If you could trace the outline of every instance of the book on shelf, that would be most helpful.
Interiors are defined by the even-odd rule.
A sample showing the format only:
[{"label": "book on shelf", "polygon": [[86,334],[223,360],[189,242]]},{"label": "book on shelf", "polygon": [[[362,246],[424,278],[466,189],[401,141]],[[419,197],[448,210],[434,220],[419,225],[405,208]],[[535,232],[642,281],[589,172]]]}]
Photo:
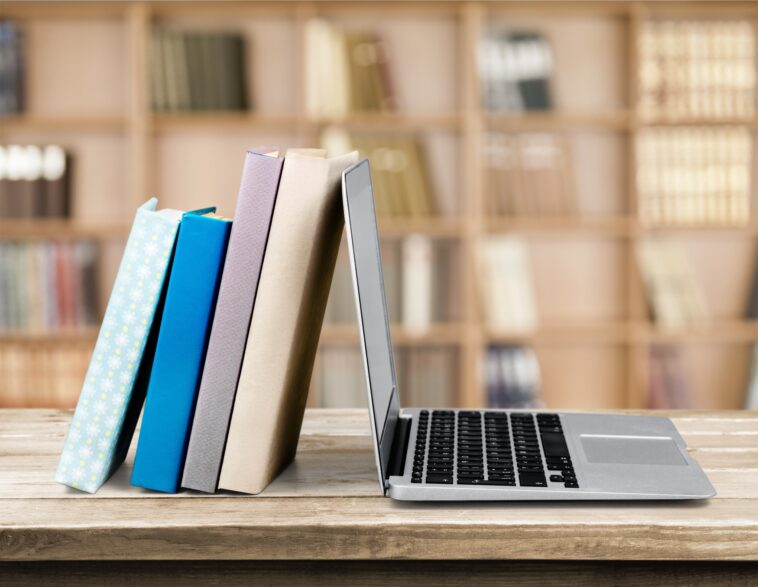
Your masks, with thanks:
[{"label": "book on shelf", "polygon": [[574,180],[568,144],[564,137],[548,133],[532,133],[514,134],[498,132],[488,132],[484,136],[489,210],[492,216],[501,217],[513,216],[520,217],[553,215],[558,216],[576,215],[579,211],[574,186]]},{"label": "book on shelf", "polygon": [[357,152],[326,159],[324,151],[307,153],[288,152],[283,167],[259,284],[230,424],[219,481],[219,488],[248,493],[258,493],[291,462],[295,455],[329,290],[342,234],[343,218],[340,188],[342,171],[359,160]]},{"label": "book on shelf", "polygon": [[213,493],[217,488],[229,426],[264,259],[283,163],[275,147],[262,147],[248,151],[245,157],[233,225],[227,248],[203,372],[201,377],[194,418],[189,441],[181,485],[186,488]]},{"label": "book on shelf", "polygon": [[684,365],[680,350],[670,345],[656,345],[651,348],[650,353],[648,400],[648,407],[652,409],[687,409],[692,408],[692,396],[689,382],[686,375],[687,371]]},{"label": "book on shelf", "polygon": [[487,350],[484,366],[487,404],[489,408],[531,409],[540,407],[542,403],[540,397],[541,388],[540,369],[538,360],[533,350],[528,347],[513,345],[490,345]]},{"label": "book on shelf", "polygon": [[700,118],[748,118],[754,116],[756,80],[755,64],[756,50],[755,30],[750,20],[684,20],[650,19],[644,21],[640,29],[638,47],[639,111],[643,117],[655,119]]},{"label": "book on shelf", "polygon": [[0,241],[0,331],[43,333],[79,330],[96,325],[99,315],[97,296],[97,245],[89,241]]},{"label": "book on shelf", "polygon": [[22,29],[14,21],[0,19],[0,116],[18,114],[23,111],[25,99],[24,90],[24,79],[25,75],[24,64],[24,37]]},{"label": "book on shelf", "polygon": [[736,127],[684,127],[670,128],[656,127],[643,129],[638,133],[636,151],[639,219],[644,223],[665,225],[690,224],[733,225],[747,222],[750,218],[752,154],[752,139],[748,128]]},{"label": "book on shelf", "polygon": [[551,81],[554,65],[553,53],[549,42],[545,36],[540,33],[531,31],[493,31],[484,36],[479,42],[477,58],[484,107],[490,111],[516,112],[549,110],[553,108]]},{"label": "book on shelf", "polygon": [[322,135],[321,143],[327,151],[336,153],[356,150],[371,161],[371,171],[377,217],[384,218],[414,219],[421,218],[428,218],[446,214],[445,206],[436,199],[429,171],[425,146],[421,138],[413,135],[395,134],[391,136],[382,134],[350,133],[341,129],[327,128]]},{"label": "book on shelf", "polygon": [[180,224],[175,253],[167,287],[166,300],[157,340],[155,355],[150,376],[131,481],[132,485],[175,494],[180,485],[197,393],[200,380],[232,221],[214,214],[212,209],[185,214]]},{"label": "book on shelf", "polygon": [[459,384],[457,349],[448,347],[418,347],[402,349],[398,355],[398,371],[397,375],[403,405],[411,407],[448,407],[456,403]]},{"label": "book on shelf", "polygon": [[154,197],[138,209],[114,285],[63,449],[55,477],[58,482],[89,493],[95,493],[124,460],[144,401],[164,301],[166,277],[169,271],[181,213],[175,210],[156,211],[157,201]]},{"label": "book on shelf", "polygon": [[42,344],[29,345],[24,343],[4,342],[0,345],[0,372],[3,376],[0,380],[0,408],[52,408],[69,409],[75,406],[92,352],[92,343],[87,341],[68,340],[61,342],[51,340]]},{"label": "book on shelf", "polygon": [[703,327],[709,323],[709,313],[703,290],[695,274],[689,258],[681,243],[672,238],[662,237],[649,237],[637,243],[637,259],[646,289],[654,320],[661,328],[669,330]]},{"label": "book on shelf", "polygon": [[247,45],[242,33],[181,30],[156,26],[151,33],[149,72],[152,104],[155,112],[214,111],[240,111],[249,108],[247,88]]},{"label": "book on shelf", "polygon": [[[417,333],[425,333],[434,324],[455,322],[460,316],[459,246],[456,242],[444,239],[431,239],[422,235],[410,235],[404,238],[385,238],[380,243],[384,280],[384,288],[390,324],[402,326]],[[351,273],[345,247],[342,247],[337,261],[325,317],[325,325],[356,324],[355,299]]]},{"label": "book on shelf", "polygon": [[7,219],[66,218],[71,214],[71,178],[72,156],[58,145],[15,145],[0,145],[0,220]]},{"label": "book on shelf", "polygon": [[491,331],[498,333],[525,333],[532,332],[537,328],[538,322],[537,306],[527,245],[523,239],[510,235],[499,235],[484,238],[480,241],[477,250],[479,289],[484,316]]},{"label": "book on shelf", "polygon": [[312,117],[343,117],[351,113],[373,112],[392,110],[395,106],[394,87],[390,73],[386,47],[380,36],[372,31],[343,31],[323,18],[312,18],[307,22],[305,32],[306,78],[305,89],[307,114]]},{"label": "book on shelf", "polygon": [[318,353],[313,376],[313,390],[319,408],[367,408],[367,396],[365,374],[362,356],[356,347],[335,347],[321,348]]}]

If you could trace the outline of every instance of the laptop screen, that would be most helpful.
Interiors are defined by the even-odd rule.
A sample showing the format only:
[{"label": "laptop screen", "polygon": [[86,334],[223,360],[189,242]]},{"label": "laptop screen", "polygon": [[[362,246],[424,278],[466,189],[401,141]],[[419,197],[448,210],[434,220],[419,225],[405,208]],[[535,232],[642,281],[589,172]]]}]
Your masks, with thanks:
[{"label": "laptop screen", "polygon": [[364,160],[344,173],[343,197],[350,252],[362,339],[364,359],[368,377],[368,389],[374,436],[378,447],[380,474],[384,483],[394,430],[399,410],[393,352],[386,306],[380,250],[369,165],[368,160]]}]

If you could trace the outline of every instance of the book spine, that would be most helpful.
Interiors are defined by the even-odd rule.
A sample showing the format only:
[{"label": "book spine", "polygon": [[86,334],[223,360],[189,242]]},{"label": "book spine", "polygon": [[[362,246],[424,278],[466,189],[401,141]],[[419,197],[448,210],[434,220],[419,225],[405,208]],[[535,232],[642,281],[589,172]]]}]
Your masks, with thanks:
[{"label": "book spine", "polygon": [[93,494],[107,480],[124,459],[144,399],[146,376],[149,372],[151,356],[150,350],[157,332],[156,324],[159,320],[164,281],[169,269],[178,223],[154,212],[157,201],[153,199],[138,209],[76,408],[64,445],[55,481]]},{"label": "book spine", "polygon": [[178,490],[182,472],[196,396],[203,364],[231,223],[227,221],[187,213],[181,222],[175,256],[167,290],[165,308],[160,328],[131,481],[133,485],[155,490],[174,493]]},{"label": "book spine", "polygon": [[249,327],[268,239],[271,220],[282,168],[282,159],[250,150],[246,156],[233,227],[231,233],[201,381],[182,479],[182,487],[208,492],[216,490]]}]

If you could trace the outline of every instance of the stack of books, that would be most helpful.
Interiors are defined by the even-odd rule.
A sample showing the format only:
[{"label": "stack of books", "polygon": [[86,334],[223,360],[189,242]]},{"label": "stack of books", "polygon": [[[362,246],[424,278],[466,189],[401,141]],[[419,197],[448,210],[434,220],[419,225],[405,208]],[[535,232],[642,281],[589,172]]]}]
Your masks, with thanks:
[{"label": "stack of books", "polygon": [[137,212],[55,477],[62,484],[94,493],[124,461],[144,401],[144,411],[132,477],[132,484],[157,491],[175,492],[181,487],[207,492],[223,489],[258,494],[294,458],[328,294],[342,232],[341,173],[358,159],[356,152],[326,160],[324,151],[312,149],[290,151],[282,159],[274,147],[247,152],[234,222],[215,214],[214,208],[185,213],[174,210],[157,211],[155,198]]},{"label": "stack of books", "polygon": [[387,111],[395,108],[394,86],[390,75],[386,47],[377,33],[362,31],[343,31],[322,18],[314,18],[307,22],[305,36],[306,78],[306,106],[308,114],[313,118],[328,117],[343,117],[351,113]]},{"label": "stack of books", "polygon": [[649,224],[737,224],[747,222],[750,216],[750,184],[752,165],[752,140],[748,129],[740,127],[697,127],[663,128],[657,127],[640,130],[637,140],[637,185],[640,221]]},{"label": "stack of books", "polygon": [[553,108],[553,100],[550,79],[553,73],[554,61],[551,47],[547,39],[540,33],[528,31],[512,32],[497,31],[487,35],[481,39],[478,50],[478,66],[482,87],[483,106],[490,111],[519,112],[549,110]]},{"label": "stack of books", "polygon": [[532,409],[542,406],[540,398],[540,370],[538,360],[533,350],[527,347],[512,345],[493,345],[488,348],[484,364],[487,400],[489,408],[526,409]]},{"label": "stack of books", "polygon": [[70,409],[75,405],[92,351],[91,342],[72,340],[32,344],[7,342],[0,346],[0,372],[4,375],[0,381],[0,408],[26,408],[33,407]]},{"label": "stack of books", "polygon": [[485,148],[489,212],[493,216],[564,216],[578,213],[572,169],[566,139],[557,135],[546,133],[511,134],[496,132],[485,134]]},{"label": "stack of books", "polygon": [[234,111],[247,110],[249,103],[247,90],[246,59],[246,43],[242,34],[221,32],[185,31],[155,27],[152,33],[150,68],[152,105],[155,112],[208,111]]},{"label": "stack of books", "polygon": [[436,200],[430,176],[425,147],[420,137],[412,135],[395,134],[391,135],[370,135],[363,133],[349,133],[341,129],[329,128],[322,134],[321,143],[328,152],[343,152],[347,150],[358,150],[362,157],[370,159],[373,190],[377,217],[384,218],[415,219],[435,217],[442,213]]},{"label": "stack of books", "polygon": [[703,290],[695,275],[692,265],[681,243],[671,238],[655,238],[651,237],[639,242],[637,250],[637,255],[641,273],[646,287],[654,319],[661,328],[668,330],[679,330],[706,326],[709,322],[709,314]]},{"label": "stack of books", "polygon": [[[444,240],[433,240],[426,236],[413,234],[401,239],[384,239],[381,244],[385,297],[391,324],[402,326],[409,330],[426,332],[434,324],[454,322],[459,316],[460,297],[459,270],[459,248],[455,242]],[[346,253],[343,248],[338,259],[324,321],[329,324],[354,324],[356,320],[352,275]]]},{"label": "stack of books", "polygon": [[662,119],[695,118],[728,119],[753,117],[755,110],[756,73],[755,68],[756,46],[754,26],[747,20],[708,20],[694,21],[648,20],[641,27],[639,41],[639,110],[644,117]]},{"label": "stack of books", "polygon": [[22,113],[24,106],[24,56],[22,31],[15,22],[7,20],[0,20],[0,116]]},{"label": "stack of books", "polygon": [[526,242],[521,238],[509,235],[498,235],[483,239],[478,248],[478,265],[479,287],[484,316],[492,333],[520,334],[534,332],[538,325],[538,317],[536,300]]},{"label": "stack of books", "polygon": [[31,332],[71,331],[92,326],[98,322],[99,314],[96,296],[97,268],[96,264],[97,250],[96,245],[90,241],[74,242],[17,242],[0,242],[0,331]]},{"label": "stack of books", "polygon": [[0,218],[64,218],[70,216],[71,206],[71,176],[72,158],[60,145],[0,145]]}]

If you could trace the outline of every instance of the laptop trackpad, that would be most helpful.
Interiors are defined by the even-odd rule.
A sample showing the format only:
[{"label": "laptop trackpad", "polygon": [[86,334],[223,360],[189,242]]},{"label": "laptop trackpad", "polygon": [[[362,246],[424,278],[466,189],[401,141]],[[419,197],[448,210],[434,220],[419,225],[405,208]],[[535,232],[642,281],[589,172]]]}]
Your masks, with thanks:
[{"label": "laptop trackpad", "polygon": [[669,437],[647,437],[603,435],[580,435],[581,442],[588,462],[593,463],[650,465],[686,465],[687,463],[673,439]]}]

